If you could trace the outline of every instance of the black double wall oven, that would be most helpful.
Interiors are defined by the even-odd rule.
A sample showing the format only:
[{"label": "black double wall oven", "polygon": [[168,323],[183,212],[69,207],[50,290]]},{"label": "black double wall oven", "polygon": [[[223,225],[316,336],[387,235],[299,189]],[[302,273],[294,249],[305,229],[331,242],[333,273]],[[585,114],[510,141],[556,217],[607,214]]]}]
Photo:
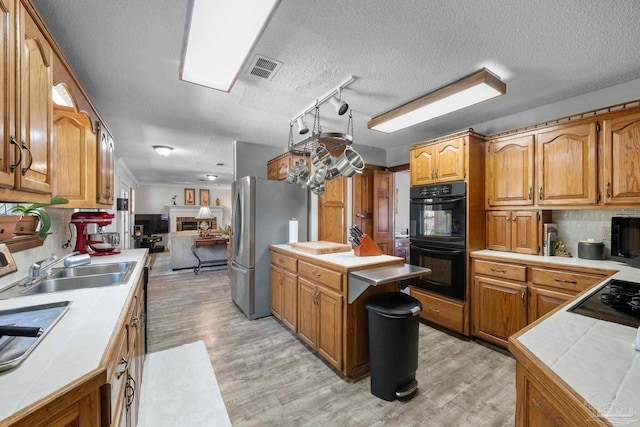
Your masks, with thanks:
[{"label": "black double wall oven", "polygon": [[410,264],[430,268],[432,273],[410,281],[411,286],[427,290],[437,294],[463,301],[466,295],[466,184],[462,182],[421,186],[410,188]]}]

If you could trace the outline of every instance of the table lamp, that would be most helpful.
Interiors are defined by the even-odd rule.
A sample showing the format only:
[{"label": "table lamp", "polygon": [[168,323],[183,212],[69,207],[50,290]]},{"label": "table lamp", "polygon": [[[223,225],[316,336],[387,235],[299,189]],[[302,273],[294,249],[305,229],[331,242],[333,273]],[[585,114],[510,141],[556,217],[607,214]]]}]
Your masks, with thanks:
[{"label": "table lamp", "polygon": [[215,217],[211,211],[208,206],[202,206],[199,211],[195,218],[203,221],[198,224],[199,234],[200,238],[205,238],[209,237],[210,229],[210,221],[209,220],[215,218]]}]

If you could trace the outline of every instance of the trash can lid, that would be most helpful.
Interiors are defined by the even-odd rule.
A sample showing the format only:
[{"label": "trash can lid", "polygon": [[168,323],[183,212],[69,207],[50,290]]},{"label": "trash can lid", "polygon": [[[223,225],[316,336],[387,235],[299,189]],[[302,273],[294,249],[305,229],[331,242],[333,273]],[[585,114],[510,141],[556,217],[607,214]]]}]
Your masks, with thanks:
[{"label": "trash can lid", "polygon": [[387,293],[377,294],[369,298],[366,305],[366,309],[372,311],[382,314],[397,316],[413,316],[418,306],[418,311],[422,311],[422,305],[420,301],[413,297],[402,292],[393,292],[391,293]]}]

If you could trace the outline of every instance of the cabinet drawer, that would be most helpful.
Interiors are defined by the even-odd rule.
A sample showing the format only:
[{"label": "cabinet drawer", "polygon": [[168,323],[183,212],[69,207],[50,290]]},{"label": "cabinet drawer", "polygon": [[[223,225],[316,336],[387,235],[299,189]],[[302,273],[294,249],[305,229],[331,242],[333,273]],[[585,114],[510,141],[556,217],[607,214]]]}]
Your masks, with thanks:
[{"label": "cabinet drawer", "polygon": [[531,267],[531,282],[535,284],[579,292],[588,288],[604,280],[605,276],[590,274],[540,268]]},{"label": "cabinet drawer", "polygon": [[118,341],[117,350],[113,359],[110,364],[109,370],[110,400],[110,410],[111,422],[113,422],[120,408],[122,401],[121,396],[124,394],[123,389],[124,384],[127,378],[128,359],[127,342],[127,335],[123,330]]},{"label": "cabinet drawer", "polygon": [[293,272],[297,272],[297,259],[295,258],[284,255],[277,253],[271,252],[271,264],[279,266]]},{"label": "cabinet drawer", "polygon": [[487,261],[476,260],[474,261],[475,273],[490,276],[513,280],[524,282],[526,281],[526,266],[500,263]]},{"label": "cabinet drawer", "polygon": [[342,289],[342,274],[322,267],[317,266],[301,261],[299,263],[299,275],[309,279],[316,283],[341,291]]},{"label": "cabinet drawer", "polygon": [[423,304],[423,308],[419,316],[423,318],[460,333],[464,333],[464,305],[439,298],[416,289],[411,288],[409,293]]}]

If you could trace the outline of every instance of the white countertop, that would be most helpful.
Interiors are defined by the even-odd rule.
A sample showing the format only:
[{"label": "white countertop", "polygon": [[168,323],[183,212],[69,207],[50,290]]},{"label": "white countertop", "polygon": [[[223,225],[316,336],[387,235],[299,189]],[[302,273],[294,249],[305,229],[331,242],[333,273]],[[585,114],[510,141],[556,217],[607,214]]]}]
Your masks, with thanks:
[{"label": "white countertop", "polygon": [[[549,317],[517,339],[564,381],[614,425],[640,426],[640,351],[633,350],[632,345],[638,329],[569,312],[567,310],[590,296],[611,279],[608,278],[573,303]],[[617,279],[640,282],[640,269],[613,261],[557,257],[546,257],[485,250],[473,252],[474,254],[493,255],[525,263],[529,261],[541,261],[559,265],[619,270],[613,277]]]},{"label": "white countertop", "polygon": [[0,372],[0,421],[56,391],[84,375],[98,368],[130,292],[142,273],[146,249],[124,250],[121,254],[91,258],[92,264],[99,264],[130,261],[136,261],[136,266],[127,284],[121,285],[19,297],[0,301],[0,310],[61,301],[71,301],[69,309],[27,358],[19,365],[11,370]]},{"label": "white countertop", "polygon": [[400,259],[404,261],[404,258],[386,255],[368,256],[356,256],[353,250],[346,252],[341,252],[317,255],[294,249],[287,244],[276,244],[271,246],[288,251],[292,253],[297,254],[322,261],[338,265],[347,268],[353,268],[379,264],[379,263],[384,262],[396,261]]}]

